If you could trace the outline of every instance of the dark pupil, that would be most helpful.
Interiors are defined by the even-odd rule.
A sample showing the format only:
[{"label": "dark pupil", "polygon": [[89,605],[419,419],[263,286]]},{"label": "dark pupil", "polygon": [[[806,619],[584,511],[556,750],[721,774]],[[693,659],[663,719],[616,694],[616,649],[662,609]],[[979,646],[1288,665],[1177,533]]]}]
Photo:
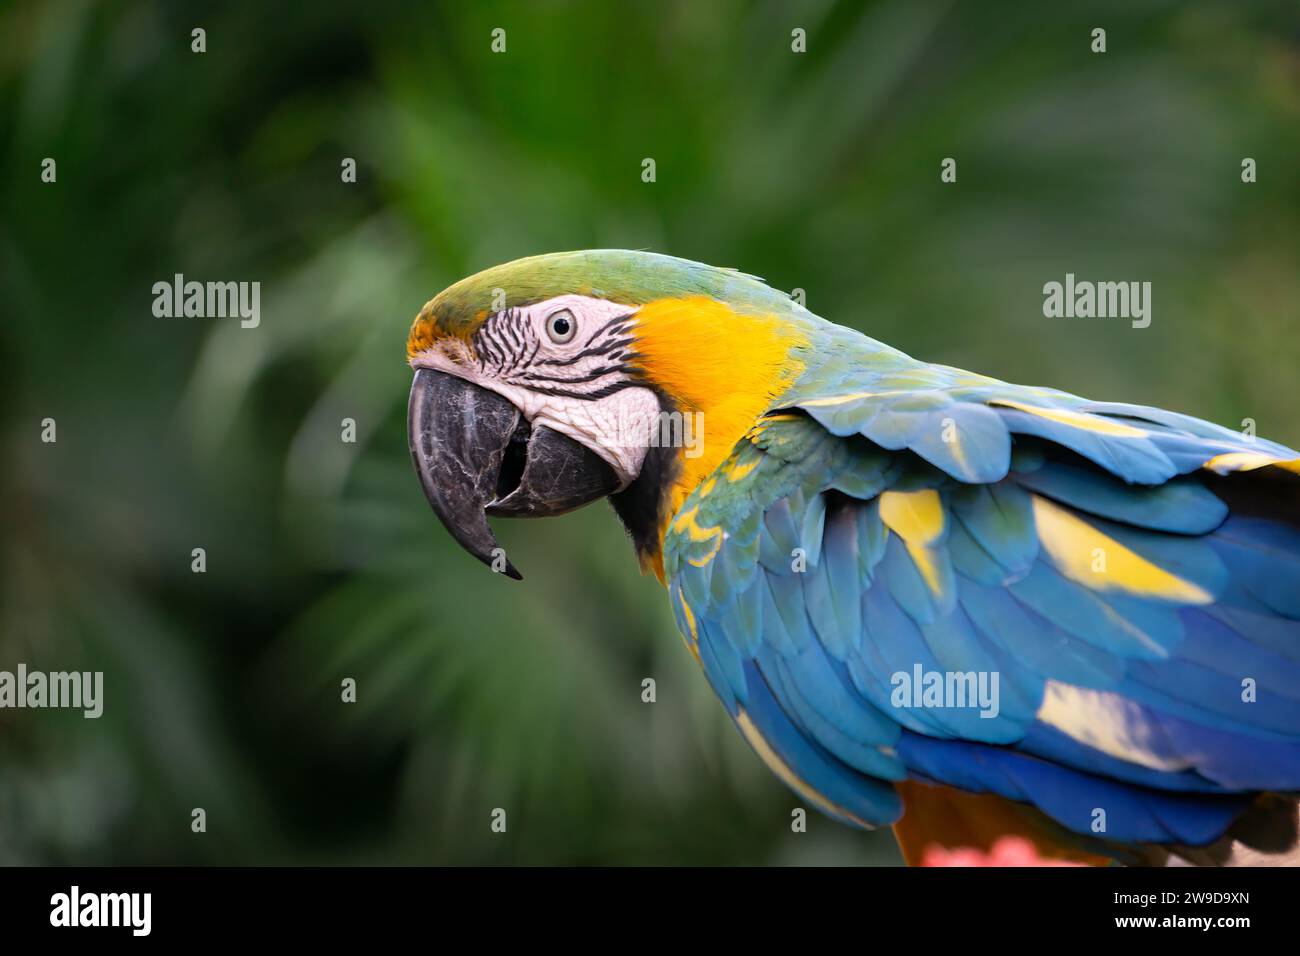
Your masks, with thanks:
[{"label": "dark pupil", "polygon": [[557,317],[553,322],[553,329],[556,334],[561,337],[567,335],[570,329],[570,323],[568,319],[563,317]]}]

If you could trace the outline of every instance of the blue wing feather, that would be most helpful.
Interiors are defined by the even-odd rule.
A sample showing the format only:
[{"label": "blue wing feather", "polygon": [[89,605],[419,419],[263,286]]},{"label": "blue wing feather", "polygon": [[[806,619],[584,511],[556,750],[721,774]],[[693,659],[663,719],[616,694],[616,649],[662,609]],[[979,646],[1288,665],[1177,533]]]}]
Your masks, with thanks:
[{"label": "blue wing feather", "polygon": [[[1094,834],[1096,808],[1106,809],[1106,840],[1202,845],[1219,837],[1258,790],[1300,789],[1300,528],[1264,505],[1241,513],[1214,481],[1250,488],[1251,470],[1298,457],[1287,449],[1172,413],[1012,386],[932,366],[880,378],[871,390],[797,387],[783,414],[763,423],[682,507],[694,516],[695,534],[669,530],[663,552],[677,619],[729,713],[784,781],[833,815],[860,826],[893,822],[901,808],[889,782],[908,776],[1027,803],[1078,834]],[[997,673],[1000,696],[995,714],[898,698],[897,675]],[[1103,585],[1081,576],[1077,558],[1036,519],[1036,499],[1052,503],[1068,526],[1111,543],[1132,577]],[[918,544],[882,521],[879,495],[886,493],[935,495],[941,517]],[[1242,698],[1246,678],[1253,681],[1254,697]],[[1287,493],[1300,500],[1300,480]]]}]

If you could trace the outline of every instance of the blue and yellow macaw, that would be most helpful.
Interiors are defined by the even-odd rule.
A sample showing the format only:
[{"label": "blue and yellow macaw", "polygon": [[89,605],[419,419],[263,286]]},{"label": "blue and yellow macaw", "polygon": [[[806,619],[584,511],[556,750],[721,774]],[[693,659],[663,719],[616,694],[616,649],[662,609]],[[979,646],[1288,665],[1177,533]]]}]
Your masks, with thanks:
[{"label": "blue and yellow macaw", "polygon": [[647,252],[604,250],[542,255],[495,267],[454,284],[422,307],[410,331],[410,446],[430,505],[465,549],[512,577],[520,576],[491,533],[486,516],[546,517],[609,496],[645,567],[665,585],[683,638],[741,734],[774,773],[805,802],[854,827],[893,826],[909,863],[929,844],[987,847],[1002,834],[1026,835],[1047,855],[1087,861],[1156,862],[1171,852],[1212,863],[1246,846],[1273,853],[1294,847],[1300,770],[1300,454],[1182,414],[1018,385],[915,359],[855,331],[827,322],[750,275]]}]

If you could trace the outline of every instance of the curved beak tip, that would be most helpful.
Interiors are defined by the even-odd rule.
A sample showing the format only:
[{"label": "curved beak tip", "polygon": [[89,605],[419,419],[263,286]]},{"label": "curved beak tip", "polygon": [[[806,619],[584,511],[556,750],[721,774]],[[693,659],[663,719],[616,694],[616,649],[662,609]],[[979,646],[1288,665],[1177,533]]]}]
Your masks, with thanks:
[{"label": "curved beak tip", "polygon": [[429,504],[455,540],[466,550],[495,571],[518,581],[523,577],[505,555],[487,523],[487,516],[542,517],[564,513],[619,489],[620,483],[611,466],[585,446],[544,426],[532,427],[513,404],[498,394],[446,373],[418,368],[413,381],[408,408],[408,438],[412,461]]}]

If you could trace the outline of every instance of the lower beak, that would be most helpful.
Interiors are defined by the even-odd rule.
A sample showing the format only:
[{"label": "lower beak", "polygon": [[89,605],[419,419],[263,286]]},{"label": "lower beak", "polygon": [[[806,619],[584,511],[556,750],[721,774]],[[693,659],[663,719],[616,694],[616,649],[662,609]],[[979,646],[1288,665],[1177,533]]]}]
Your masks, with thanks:
[{"label": "lower beak", "polygon": [[572,439],[544,426],[532,427],[515,406],[500,395],[449,374],[421,368],[415,372],[408,409],[408,436],[413,462],[428,501],[444,525],[463,548],[483,562],[517,580],[523,577],[506,557],[487,523],[486,516],[541,517],[562,514],[618,490],[621,483],[612,468],[594,452]]}]

